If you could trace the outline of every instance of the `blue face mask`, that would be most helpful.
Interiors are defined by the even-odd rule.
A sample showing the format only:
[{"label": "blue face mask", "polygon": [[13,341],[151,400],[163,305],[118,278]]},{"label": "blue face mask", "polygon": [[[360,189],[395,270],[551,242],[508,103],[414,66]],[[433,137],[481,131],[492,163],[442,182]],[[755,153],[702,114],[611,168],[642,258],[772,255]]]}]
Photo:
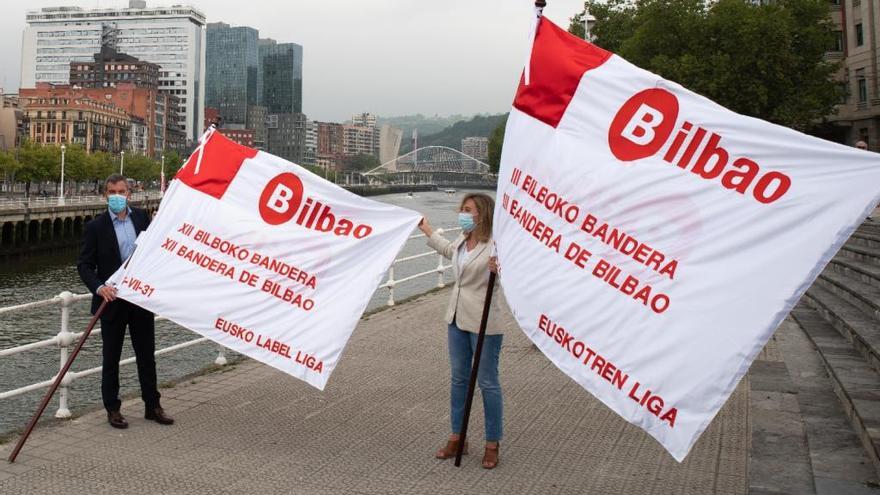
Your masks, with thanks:
[{"label": "blue face mask", "polygon": [[120,213],[125,209],[127,205],[127,201],[126,196],[117,194],[113,194],[108,196],[108,206],[111,211],[116,214]]},{"label": "blue face mask", "polygon": [[472,214],[464,212],[460,212],[458,216],[458,221],[459,225],[465,233],[470,232],[475,228],[475,224],[474,219]]}]

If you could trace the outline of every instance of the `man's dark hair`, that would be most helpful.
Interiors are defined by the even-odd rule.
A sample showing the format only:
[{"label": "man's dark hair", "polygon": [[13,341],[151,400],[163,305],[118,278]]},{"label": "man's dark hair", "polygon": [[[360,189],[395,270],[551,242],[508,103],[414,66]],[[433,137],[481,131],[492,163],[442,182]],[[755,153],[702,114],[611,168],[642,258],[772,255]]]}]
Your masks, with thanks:
[{"label": "man's dark hair", "polygon": [[107,177],[105,181],[105,192],[109,184],[113,184],[117,183],[121,181],[126,183],[126,187],[128,188],[127,178],[122,175],[114,173]]},{"label": "man's dark hair", "polygon": [[128,187],[128,181],[123,174],[111,174],[104,182],[104,190],[107,191],[107,186],[111,184],[115,184],[118,182],[125,182],[125,187]]}]

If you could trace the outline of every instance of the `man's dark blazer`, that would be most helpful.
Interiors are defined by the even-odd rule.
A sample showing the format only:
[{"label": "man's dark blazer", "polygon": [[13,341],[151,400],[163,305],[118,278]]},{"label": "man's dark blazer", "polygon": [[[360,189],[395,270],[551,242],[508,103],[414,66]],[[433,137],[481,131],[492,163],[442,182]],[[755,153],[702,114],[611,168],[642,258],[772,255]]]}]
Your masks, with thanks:
[{"label": "man's dark blazer", "polygon": [[[122,261],[118,243],[111,217],[109,212],[105,211],[86,224],[84,234],[82,250],[77,263],[77,269],[80,277],[93,295],[91,310],[92,314],[96,312],[103,300],[95,291],[121,266]],[[149,214],[144,210],[132,207],[129,214],[135,229],[136,235],[147,229],[150,223]],[[114,300],[105,310],[103,318],[112,318],[119,303]]]}]

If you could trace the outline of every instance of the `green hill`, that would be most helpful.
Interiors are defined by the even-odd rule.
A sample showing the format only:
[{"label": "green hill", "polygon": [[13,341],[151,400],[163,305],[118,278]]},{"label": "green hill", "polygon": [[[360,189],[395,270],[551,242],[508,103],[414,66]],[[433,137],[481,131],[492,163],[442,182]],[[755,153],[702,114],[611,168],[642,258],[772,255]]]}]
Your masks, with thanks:
[{"label": "green hill", "polygon": [[411,140],[413,130],[418,129],[420,137],[423,136],[437,133],[459,121],[469,118],[463,115],[454,115],[443,117],[437,116],[427,117],[421,114],[411,115],[391,117],[378,117],[378,125],[388,124],[403,130],[403,141],[407,141]]},{"label": "green hill", "polygon": [[[503,120],[506,114],[496,115],[478,115],[469,120],[461,120],[436,133],[425,135],[420,131],[418,147],[431,146],[446,146],[460,151],[462,139],[468,137],[489,137],[491,133]],[[411,134],[405,134],[401,146],[400,155],[404,154],[412,150]]]}]

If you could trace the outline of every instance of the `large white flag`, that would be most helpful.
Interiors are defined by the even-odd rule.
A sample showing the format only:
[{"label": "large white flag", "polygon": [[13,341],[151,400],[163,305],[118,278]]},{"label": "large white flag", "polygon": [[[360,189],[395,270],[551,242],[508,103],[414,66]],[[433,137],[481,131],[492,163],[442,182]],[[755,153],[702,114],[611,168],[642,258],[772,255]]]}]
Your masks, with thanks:
[{"label": "large white flag", "polygon": [[193,154],[173,181],[150,228],[139,237],[135,253],[111,279],[117,283],[120,296],[234,350],[272,366],[323,389],[373,292],[421,216],[412,211],[362,198],[328,182],[286,160],[236,144],[217,132],[206,135],[202,149]]},{"label": "large white flag", "polygon": [[880,199],[880,158],[875,154],[816,139],[760,120],[741,116],[575,37],[542,18],[534,41],[528,85],[521,81],[507,125],[497,193],[495,233],[505,295],[521,327],[539,348],[562,370],[616,412],[654,437],[680,462],[726,400],[779,324],[842,244]]}]

